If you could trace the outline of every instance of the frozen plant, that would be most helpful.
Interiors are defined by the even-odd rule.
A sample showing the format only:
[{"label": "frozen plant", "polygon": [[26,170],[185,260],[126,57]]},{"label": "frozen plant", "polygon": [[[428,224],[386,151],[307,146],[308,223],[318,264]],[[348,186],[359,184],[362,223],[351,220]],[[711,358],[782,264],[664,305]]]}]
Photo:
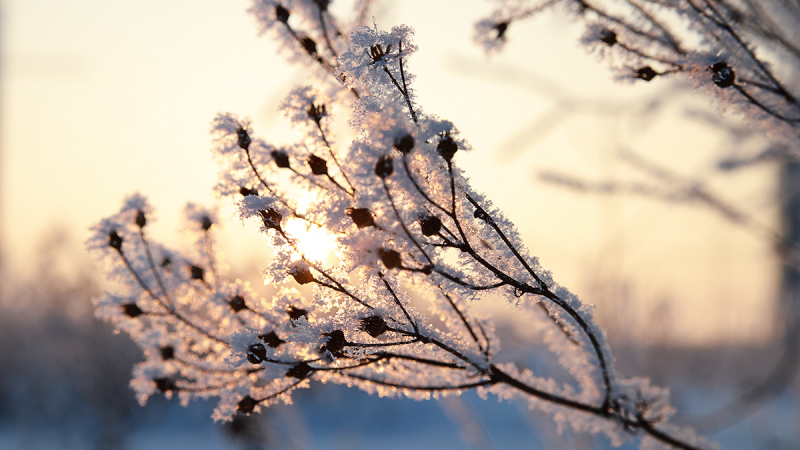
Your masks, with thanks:
[{"label": "frozen plant", "polygon": [[[310,387],[312,381],[344,384],[383,396],[407,396],[418,400],[476,390],[482,395],[521,400],[552,415],[560,426],[606,435],[615,446],[636,437],[642,445],[693,449],[710,447],[691,431],[668,423],[673,412],[666,389],[654,387],[644,378],[624,378],[615,372],[604,332],[593,320],[591,309],[553,279],[526,250],[512,224],[485,197],[474,190],[455,163],[459,153],[470,149],[453,124],[427,113],[417,105],[407,61],[416,49],[411,28],[399,25],[386,32],[373,27],[358,27],[347,39],[322,0],[279,3],[261,0],[252,9],[265,30],[285,39],[290,58],[308,66],[316,76],[315,86],[295,87],[281,106],[283,114],[303,134],[300,143],[278,147],[256,136],[250,121],[225,112],[212,121],[213,152],[221,167],[217,193],[232,200],[239,219],[253,223],[273,242],[273,258],[264,272],[266,282],[280,288],[271,299],[258,298],[244,281],[227,279],[213,245],[218,213],[192,205],[186,207],[186,228],[197,250],[187,255],[149,240],[146,231],[154,213],[144,197],[137,194],[127,198],[119,212],[96,225],[89,243],[119,287],[96,301],[97,315],[127,333],[143,348],[146,360],[136,366],[132,383],[142,403],[156,393],[179,397],[183,403],[195,398],[220,398],[213,417],[228,421],[236,414],[251,414],[275,402],[290,402],[293,390]],[[494,362],[499,345],[491,320],[471,312],[471,301],[503,297],[542,330],[549,348],[570,376],[568,383],[547,378],[512,364]],[[347,146],[336,142],[330,122],[343,115],[358,134]],[[441,325],[432,325],[406,291],[430,301],[427,316],[441,318]],[[294,285],[310,285],[313,295],[303,295]]]},{"label": "frozen plant", "polygon": [[685,77],[694,88],[707,92],[720,110],[732,109],[773,137],[795,142],[800,134],[800,105],[797,100],[800,87],[796,75],[800,65],[800,3],[789,0],[495,0],[496,5],[491,15],[476,23],[474,40],[489,53],[501,50],[508,39],[509,28],[513,23],[528,19],[548,9],[560,8],[585,26],[582,44],[609,63],[621,79],[650,81],[658,77],[671,76]]}]

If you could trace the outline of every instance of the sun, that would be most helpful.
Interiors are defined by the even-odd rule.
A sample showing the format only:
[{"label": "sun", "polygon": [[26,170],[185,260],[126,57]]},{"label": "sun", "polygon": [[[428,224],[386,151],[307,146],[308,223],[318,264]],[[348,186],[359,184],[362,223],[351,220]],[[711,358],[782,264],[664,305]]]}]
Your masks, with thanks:
[{"label": "sun", "polygon": [[284,230],[295,240],[300,253],[294,252],[292,259],[297,260],[303,256],[307,259],[320,262],[325,261],[329,254],[335,247],[335,238],[329,231],[324,228],[309,224],[300,219],[294,218],[290,218],[284,226]]}]

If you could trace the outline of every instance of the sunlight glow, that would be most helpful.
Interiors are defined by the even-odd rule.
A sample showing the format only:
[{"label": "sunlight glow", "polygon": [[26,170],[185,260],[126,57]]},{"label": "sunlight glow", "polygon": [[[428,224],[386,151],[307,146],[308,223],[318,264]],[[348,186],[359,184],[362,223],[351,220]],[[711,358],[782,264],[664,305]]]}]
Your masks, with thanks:
[{"label": "sunlight glow", "polygon": [[[292,218],[287,221],[284,227],[285,231],[296,241],[301,253],[308,259],[315,261],[324,261],[328,255],[335,247],[335,240],[333,235],[325,229],[308,224],[300,219]],[[300,259],[301,255],[295,252],[292,259],[296,260]]]}]

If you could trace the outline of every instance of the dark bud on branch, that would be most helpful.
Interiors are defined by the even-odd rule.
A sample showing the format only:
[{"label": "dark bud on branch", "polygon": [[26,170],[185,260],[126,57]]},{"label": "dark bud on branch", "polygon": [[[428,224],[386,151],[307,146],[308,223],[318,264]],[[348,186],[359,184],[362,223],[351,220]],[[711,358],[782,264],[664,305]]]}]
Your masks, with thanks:
[{"label": "dark bud on branch", "polygon": [[243,398],[237,405],[237,410],[242,413],[248,415],[252,413],[259,402],[248,395]]},{"label": "dark bud on branch", "polygon": [[282,215],[275,210],[271,208],[265,210],[259,210],[259,214],[261,215],[264,225],[269,229],[281,230],[281,225]]},{"label": "dark bud on branch", "polygon": [[230,299],[228,303],[230,308],[235,312],[238,312],[245,309],[248,309],[244,298],[240,295],[236,295]]},{"label": "dark bud on branch", "polygon": [[612,46],[617,43],[617,35],[612,30],[605,29],[600,32],[599,40],[603,43],[609,46]]},{"label": "dark bud on branch", "polygon": [[482,209],[481,208],[477,208],[474,212],[473,216],[478,219],[484,221],[488,223],[491,223],[492,221],[491,217]]},{"label": "dark bud on branch", "polygon": [[135,318],[143,314],[143,311],[134,303],[128,303],[121,305],[124,314],[131,318]]},{"label": "dark bud on branch", "polygon": [[291,367],[286,373],[286,377],[291,377],[299,379],[306,379],[313,370],[308,364],[304,362],[300,362]]},{"label": "dark bud on branch", "polygon": [[409,153],[414,149],[415,143],[413,136],[407,133],[394,139],[394,148],[395,148],[405,155]]},{"label": "dark bud on branch", "polygon": [[311,169],[311,170],[314,175],[328,175],[328,172],[326,160],[323,159],[313,154],[309,156],[307,161]]},{"label": "dark bud on branch", "polygon": [[497,33],[496,39],[500,40],[504,40],[505,38],[505,34],[510,24],[508,21],[503,21],[505,22],[500,22],[495,24],[493,28]]},{"label": "dark bud on branch", "polygon": [[314,0],[314,2],[319,8],[321,12],[323,12],[327,11],[329,5],[331,0]]},{"label": "dark bud on branch", "polygon": [[247,359],[250,363],[255,364],[259,364],[264,361],[267,357],[266,352],[266,348],[261,344],[254,344],[247,347]]},{"label": "dark bud on branch", "polygon": [[335,330],[328,333],[323,333],[322,337],[323,336],[328,338],[327,342],[320,348],[321,352],[328,351],[334,355],[338,354],[344,348],[345,342],[345,338],[344,334],[342,330]]},{"label": "dark bud on branch", "polygon": [[717,62],[708,69],[712,71],[712,80],[719,88],[727,88],[732,86],[735,81],[735,72],[726,62]]},{"label": "dark bud on branch", "polygon": [[153,380],[157,390],[162,393],[165,393],[171,391],[177,391],[178,387],[172,379],[164,377],[160,378],[157,378]]},{"label": "dark bud on branch", "polygon": [[302,285],[316,281],[311,273],[309,268],[305,267],[294,267],[289,271],[290,275],[294,278],[296,282]]},{"label": "dark bud on branch", "polygon": [[248,151],[250,145],[252,141],[247,132],[248,131],[241,127],[237,130],[238,140],[238,146],[247,151]]},{"label": "dark bud on branch", "polygon": [[398,268],[402,267],[401,256],[397,251],[389,249],[378,248],[378,254],[381,260],[387,269],[391,269]]},{"label": "dark bud on branch", "polygon": [[634,75],[635,77],[649,82],[659,74],[648,66],[636,70]]},{"label": "dark bud on branch", "polygon": [[317,49],[315,41],[311,38],[307,36],[303,36],[300,40],[300,43],[307,53],[312,56],[317,57]]},{"label": "dark bud on branch", "polygon": [[295,306],[290,306],[286,311],[292,321],[296,321],[303,317],[308,318],[308,311],[304,309],[293,307]]},{"label": "dark bud on branch", "polygon": [[140,210],[137,212],[137,216],[135,220],[136,225],[142,228],[146,225],[146,220],[145,213]]},{"label": "dark bud on branch", "polygon": [[121,247],[123,242],[123,238],[115,231],[111,231],[108,236],[108,245],[121,253]]},{"label": "dark bud on branch", "polygon": [[208,231],[211,227],[213,224],[209,216],[203,216],[201,220],[201,226],[204,231]]},{"label": "dark bud on branch", "polygon": [[285,24],[288,23],[289,18],[290,16],[290,12],[286,8],[281,5],[276,5],[275,10],[276,20],[280,22]]},{"label": "dark bud on branch", "polygon": [[425,215],[420,221],[421,230],[423,234],[428,237],[436,235],[440,232],[442,226],[442,222],[438,217],[431,215]]},{"label": "dark bud on branch", "polygon": [[385,179],[390,176],[393,172],[393,167],[392,158],[386,155],[382,155],[378,160],[376,164],[375,171],[376,175],[382,179]]},{"label": "dark bud on branch", "polygon": [[164,258],[163,256],[160,266],[163,268],[167,268],[170,266],[172,262],[170,258],[165,256]]},{"label": "dark bud on branch", "polygon": [[360,319],[361,329],[370,335],[371,337],[376,338],[382,334],[387,330],[387,325],[384,319],[380,316],[375,315]]},{"label": "dark bud on branch", "polygon": [[277,334],[273,330],[271,332],[264,334],[258,336],[258,338],[271,348],[278,348],[282,344],[287,342],[279,338]]},{"label": "dark bud on branch", "polygon": [[204,281],[204,269],[201,267],[193,265],[190,265],[191,279],[194,280]]},{"label": "dark bud on branch", "polygon": [[160,355],[163,361],[174,359],[175,355],[174,354],[174,348],[171,346],[160,347]]},{"label": "dark bud on branch", "polygon": [[310,118],[319,125],[323,117],[327,116],[326,107],[324,104],[318,105],[311,104],[307,111],[309,118]]},{"label": "dark bud on branch", "polygon": [[439,142],[437,146],[437,151],[446,161],[450,162],[457,151],[458,147],[456,143],[449,134],[445,134],[443,138]]},{"label": "dark bud on branch", "polygon": [[371,227],[369,226],[375,227],[375,223],[373,218],[370,212],[367,208],[348,208],[345,212],[351,218],[358,228]]},{"label": "dark bud on branch", "polygon": [[271,155],[276,164],[280,168],[290,168],[290,163],[289,156],[285,151],[271,150]]},{"label": "dark bud on branch", "polygon": [[239,192],[242,196],[258,196],[258,192],[257,190],[244,187],[240,187]]}]

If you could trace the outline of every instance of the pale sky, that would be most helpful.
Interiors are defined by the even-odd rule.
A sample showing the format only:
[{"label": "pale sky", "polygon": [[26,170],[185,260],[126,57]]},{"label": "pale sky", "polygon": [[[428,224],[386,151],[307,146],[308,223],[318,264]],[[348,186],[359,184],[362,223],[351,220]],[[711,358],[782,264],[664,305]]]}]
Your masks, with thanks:
[{"label": "pale sky", "polygon": [[[707,99],[684,94],[654,117],[632,114],[602,117],[586,113],[556,113],[554,96],[563,90],[580,100],[569,105],[587,109],[604,98],[633,111],[670,85],[666,82],[615,84],[609,71],[577,46],[578,31],[562,18],[550,16],[510,28],[507,51],[488,60],[471,40],[472,26],[488,9],[488,1],[403,1],[386,8],[377,18],[379,28],[405,23],[415,28],[419,53],[409,62],[423,110],[453,121],[476,149],[456,159],[472,179],[519,227],[529,249],[554,275],[555,279],[598,307],[601,324],[623,330],[635,339],[646,328],[665,341],[700,344],[726,339],[762,339],[768,332],[777,277],[770,246],[703,209],[629,197],[583,195],[537,181],[536,174],[546,169],[592,179],[628,179],[635,176],[614,156],[623,145],[681,174],[702,179],[709,175],[726,139],[708,127],[679,115],[686,105],[706,111]],[[228,111],[253,118],[258,135],[281,142],[295,137],[274,111],[282,97],[303,75],[283,62],[269,38],[257,38],[254,20],[246,14],[247,0],[221,1],[2,0],[2,124],[0,128],[0,234],[9,269],[20,274],[29,269],[40,237],[58,225],[67,227],[79,243],[87,237],[87,227],[117,209],[124,195],[138,191],[148,196],[158,212],[157,238],[175,240],[178,213],[186,201],[209,202],[216,174],[209,150],[208,124],[217,112]],[[752,211],[767,224],[774,223],[772,169],[766,167],[713,185],[739,206]],[[241,232],[231,223],[224,250],[237,269],[266,249],[263,238]]]}]

